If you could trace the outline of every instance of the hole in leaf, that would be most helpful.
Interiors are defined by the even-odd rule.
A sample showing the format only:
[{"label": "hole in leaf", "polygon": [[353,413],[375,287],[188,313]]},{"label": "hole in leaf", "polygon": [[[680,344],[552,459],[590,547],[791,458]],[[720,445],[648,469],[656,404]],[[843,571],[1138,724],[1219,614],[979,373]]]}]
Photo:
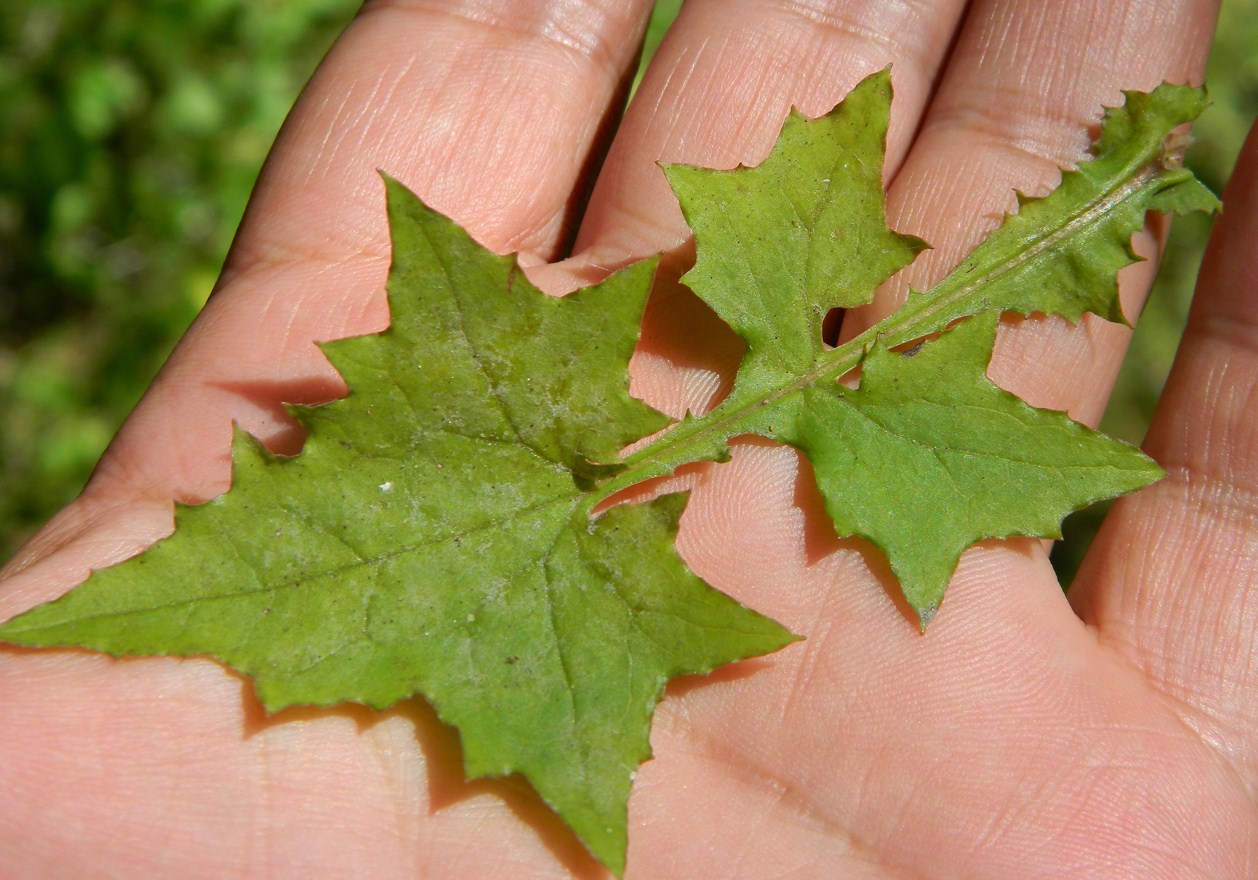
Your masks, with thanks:
[{"label": "hole in leaf", "polygon": [[839,334],[845,310],[837,307],[828,311],[822,322],[822,342],[828,348],[834,348],[838,345]]}]

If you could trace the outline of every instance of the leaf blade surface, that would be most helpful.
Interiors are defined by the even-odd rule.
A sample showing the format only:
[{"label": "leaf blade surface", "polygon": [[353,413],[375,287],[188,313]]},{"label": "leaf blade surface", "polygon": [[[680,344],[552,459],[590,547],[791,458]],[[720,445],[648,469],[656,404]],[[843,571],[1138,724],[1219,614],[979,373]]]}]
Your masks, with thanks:
[{"label": "leaf blade surface", "polygon": [[180,509],[175,534],[134,560],[96,573],[72,593],[5,624],[3,639],[32,646],[79,645],[118,655],[212,656],[251,677],[266,708],[355,702],[380,709],[421,694],[460,732],[469,776],[522,774],[604,864],[623,871],[627,797],[636,766],[649,757],[649,719],[668,679],[775,650],[794,639],[785,629],[708,587],[686,568],[672,546],[684,498],[674,495],[592,516],[588,479],[616,467],[619,448],[667,421],[627,393],[627,366],[653,267],[641,264],[566,299],[551,298],[532,288],[512,260],[491,255],[392,181],[389,193],[396,256],[390,286],[393,322],[385,334],[337,342],[326,348],[352,389],[347,399],[300,413],[311,433],[301,456],[278,460],[245,435],[236,436],[232,490],[203,506]]}]

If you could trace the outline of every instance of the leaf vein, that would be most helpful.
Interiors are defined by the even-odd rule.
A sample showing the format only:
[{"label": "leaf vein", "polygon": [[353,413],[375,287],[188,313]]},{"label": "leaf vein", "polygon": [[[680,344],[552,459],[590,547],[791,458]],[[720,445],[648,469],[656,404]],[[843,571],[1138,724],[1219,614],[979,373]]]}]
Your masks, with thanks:
[{"label": "leaf vein", "polygon": [[446,277],[448,298],[453,305],[453,310],[456,317],[459,331],[470,352],[473,364],[484,380],[490,394],[504,420],[521,444],[533,450],[539,457],[547,458],[543,452],[535,447],[532,441],[525,438],[509,406],[498,387],[496,381],[485,365],[483,355],[468,330],[464,305],[457,285],[453,284],[453,273],[441,250],[433,240],[428,230],[424,228],[423,233],[436,260],[440,265]]},{"label": "leaf vein", "polygon": [[[185,596],[175,601],[145,606],[140,611],[130,610],[89,614],[90,619],[106,619],[129,616],[138,613],[173,609],[210,602],[231,600],[261,594],[301,588],[315,581],[326,579],[362,566],[374,565],[461,537],[497,528],[517,518],[539,511],[560,501],[570,501],[570,496],[566,493],[514,511],[509,514],[457,532],[445,532],[429,539],[405,546],[395,551],[362,558],[355,562],[312,573],[299,580],[285,579],[283,583],[265,586],[257,577],[257,573],[246,559],[239,557],[254,578],[257,588],[212,595]],[[236,537],[224,531],[225,545],[233,545]]]}]

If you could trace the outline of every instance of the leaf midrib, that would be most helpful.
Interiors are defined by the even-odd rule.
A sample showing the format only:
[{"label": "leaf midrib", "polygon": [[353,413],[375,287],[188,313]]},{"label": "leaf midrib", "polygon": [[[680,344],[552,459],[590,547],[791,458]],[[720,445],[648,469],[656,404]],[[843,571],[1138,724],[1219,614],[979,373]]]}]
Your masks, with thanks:
[{"label": "leaf midrib", "polygon": [[[515,519],[567,502],[574,513],[582,504],[583,499],[564,493],[475,526],[439,535],[386,553],[360,558],[348,563],[308,574],[300,579],[284,578],[283,582],[259,586],[253,589],[240,589],[215,595],[202,595],[183,597],[178,600],[124,610],[95,613],[77,618],[84,620],[109,620],[144,613],[177,609],[185,606],[238,599],[263,594],[308,587],[313,582],[326,579],[365,566],[372,566],[449,541],[497,528]],[[30,630],[37,631],[62,624],[41,623]],[[22,630],[14,628],[9,634],[17,634]],[[562,520],[566,522],[571,518],[571,513]]]},{"label": "leaf midrib", "polygon": [[[722,433],[726,439],[738,435],[737,426],[757,413],[806,388],[827,381],[835,381],[860,365],[879,337],[888,349],[942,330],[937,317],[999,279],[1022,268],[1075,234],[1104,221],[1121,204],[1137,195],[1164,170],[1156,158],[1148,161],[1136,174],[1126,176],[1068,215],[1068,219],[1045,235],[1033,239],[1010,259],[1001,261],[953,292],[936,299],[938,291],[946,291],[951,281],[966,265],[965,258],[940,282],[881,321],[840,346],[820,353],[815,367],[789,383],[776,387],[722,416],[723,405],[691,423],[696,426],[679,438],[676,427],[625,459],[627,467],[597,490],[597,503],[637,483],[664,475],[684,462],[680,461],[661,473],[651,467],[671,454]],[[738,400],[737,384],[728,400]]]}]

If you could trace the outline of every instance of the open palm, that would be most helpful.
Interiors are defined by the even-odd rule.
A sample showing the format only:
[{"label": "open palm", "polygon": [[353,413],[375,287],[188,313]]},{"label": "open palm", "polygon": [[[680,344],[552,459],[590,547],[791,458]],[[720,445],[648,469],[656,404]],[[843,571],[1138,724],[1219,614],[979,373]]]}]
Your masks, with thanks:
[{"label": "open palm", "polygon": [[[1067,599],[1037,541],[994,542],[967,553],[927,637],[907,621],[884,565],[857,542],[835,539],[797,454],[766,442],[736,441],[732,460],[677,476],[693,490],[677,543],[688,564],[706,580],[807,638],[777,654],[671,687],[652,728],[656,758],[641,769],[630,805],[630,878],[1244,878],[1258,873],[1258,671],[1254,663],[1258,615],[1258,425],[1251,416],[1257,378],[1258,141],[1234,183],[1177,365],[1146,447],[1170,477],[1115,507]],[[382,168],[499,251],[521,251],[538,284],[560,293],[656,251],[684,264],[688,233],[656,161],[725,167],[762,160],[792,104],[811,116],[829,110],[862,76],[891,64],[897,96],[888,148],[890,224],[935,246],[843,326],[849,335],[893,308],[908,286],[941,276],[1015,205],[1013,189],[1042,194],[1086,148],[1099,105],[1121,102],[1120,90],[1200,77],[1216,9],[1206,0],[824,2],[820,0],[689,0],[617,130],[617,113],[650,4],[641,0],[410,0],[369,3],[318,71],[275,146],[213,299],[106,455],[87,490],[11,562],[0,595],[0,619],[49,599],[170,532],[172,501],[200,502],[227,490],[233,420],[281,452],[297,451],[302,438],[280,403],[327,401],[345,389],[312,342],[372,332],[387,325]],[[20,878],[427,877],[600,877],[605,872],[517,780],[462,782],[456,738],[417,702],[381,714],[352,708],[263,715],[247,683],[208,660],[113,660],[88,653],[9,650],[0,655],[0,876]],[[1004,328],[991,376],[1036,404],[1097,420],[1127,341],[1125,329],[1086,318],[1078,327],[1043,318]],[[674,416],[711,406],[729,382],[740,351],[730,332],[683,290],[660,283],[633,367],[635,393]],[[1152,276],[1151,262],[1123,273],[1125,312],[1136,314]],[[1160,239],[1152,228],[1135,245],[1153,255]]]}]

